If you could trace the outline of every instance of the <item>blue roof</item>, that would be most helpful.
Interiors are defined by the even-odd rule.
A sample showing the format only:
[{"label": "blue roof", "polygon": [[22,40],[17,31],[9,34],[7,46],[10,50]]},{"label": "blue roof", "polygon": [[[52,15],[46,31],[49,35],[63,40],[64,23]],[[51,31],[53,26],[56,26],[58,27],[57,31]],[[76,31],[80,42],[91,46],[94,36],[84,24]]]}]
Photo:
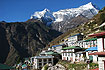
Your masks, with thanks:
[{"label": "blue roof", "polygon": [[77,34],[69,37],[69,38],[75,36],[82,35],[79,33]]},{"label": "blue roof", "polygon": [[97,51],[98,50],[97,47],[91,47],[85,50],[86,51]]},{"label": "blue roof", "polygon": [[38,59],[42,58],[40,59],[45,58],[54,58],[54,56],[35,56],[36,59],[40,58]]},{"label": "blue roof", "polygon": [[61,46],[63,45],[54,45],[51,47],[56,47]]}]

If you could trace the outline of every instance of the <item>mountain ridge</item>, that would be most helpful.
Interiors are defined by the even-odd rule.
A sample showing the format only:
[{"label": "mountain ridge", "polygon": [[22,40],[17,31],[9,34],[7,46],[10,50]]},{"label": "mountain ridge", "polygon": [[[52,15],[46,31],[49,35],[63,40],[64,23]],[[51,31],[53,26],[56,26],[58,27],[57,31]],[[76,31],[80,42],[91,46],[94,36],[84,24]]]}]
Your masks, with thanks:
[{"label": "mountain ridge", "polygon": [[[51,26],[51,28],[56,30],[60,32],[64,32],[63,33],[69,30],[70,29],[74,28],[81,24],[83,24],[89,20],[98,13],[99,9],[93,4],[90,2],[90,3],[83,5],[77,8],[66,9],[57,11],[55,12],[51,12],[50,10],[46,9],[42,10],[44,11],[35,12],[35,14],[31,16],[31,19],[39,19],[43,22],[47,24],[45,25]],[[77,23],[78,20],[79,23]]]},{"label": "mountain ridge", "polygon": [[[85,5],[83,5],[77,8],[66,9],[57,11],[56,12],[52,12],[49,10],[45,8],[43,11],[39,11],[34,13],[31,17],[30,19],[43,18],[41,17],[53,19],[51,20],[55,22],[60,22],[65,20],[65,17],[62,16],[66,16],[66,18],[68,17],[68,19],[79,16],[79,15],[83,14],[81,15],[84,15],[83,12],[89,10],[91,13],[91,15],[96,15],[97,14],[99,9],[90,2],[91,3],[89,3]],[[86,16],[87,18],[91,18],[91,16]],[[93,10],[94,10],[94,11],[93,12]],[[67,19],[66,19],[66,20],[67,20]]]}]

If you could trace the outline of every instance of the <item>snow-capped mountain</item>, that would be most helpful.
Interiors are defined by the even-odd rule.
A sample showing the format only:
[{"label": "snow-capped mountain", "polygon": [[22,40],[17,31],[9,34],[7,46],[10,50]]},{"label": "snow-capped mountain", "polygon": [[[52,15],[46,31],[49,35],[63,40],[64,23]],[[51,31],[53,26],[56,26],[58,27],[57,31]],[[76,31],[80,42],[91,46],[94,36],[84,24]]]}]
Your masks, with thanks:
[{"label": "snow-capped mountain", "polygon": [[55,21],[58,22],[59,22],[69,19],[76,17],[80,15],[82,15],[88,18],[89,20],[91,18],[98,13],[99,9],[98,11],[97,7],[90,2],[90,3],[87,4],[79,7],[80,8],[74,8],[62,10],[55,12],[53,12],[53,16],[55,17]]},{"label": "snow-capped mountain", "polygon": [[54,18],[53,14],[50,10],[46,9],[42,10],[44,11],[35,12],[34,15],[31,16],[31,20],[32,19],[44,18],[54,20]]},{"label": "snow-capped mountain", "polygon": [[50,19],[56,22],[59,22],[64,21],[68,19],[70,19],[76,17],[80,15],[82,15],[88,18],[89,20],[91,18],[99,12],[97,11],[99,11],[97,7],[90,2],[90,3],[87,4],[79,7],[80,8],[74,8],[68,9],[60,10],[56,12],[51,12],[50,10],[46,9],[42,10],[44,11],[35,12],[34,15],[31,16],[31,19],[41,18]]},{"label": "snow-capped mountain", "polygon": [[[35,12],[31,17],[31,19],[40,19],[45,22],[45,23],[49,25],[50,23],[52,27],[52,28],[56,30],[61,32],[65,32],[70,29],[75,27],[81,24],[88,21],[88,19],[90,19],[95,15],[98,13],[99,9],[94,5],[90,2],[91,3],[89,3],[85,5],[83,5],[77,8],[66,9],[57,11],[58,12],[51,12],[50,10],[46,9],[42,10],[44,11]],[[79,20],[78,22],[76,21]],[[80,20],[79,18],[80,16]],[[76,25],[77,23],[78,25]]]}]

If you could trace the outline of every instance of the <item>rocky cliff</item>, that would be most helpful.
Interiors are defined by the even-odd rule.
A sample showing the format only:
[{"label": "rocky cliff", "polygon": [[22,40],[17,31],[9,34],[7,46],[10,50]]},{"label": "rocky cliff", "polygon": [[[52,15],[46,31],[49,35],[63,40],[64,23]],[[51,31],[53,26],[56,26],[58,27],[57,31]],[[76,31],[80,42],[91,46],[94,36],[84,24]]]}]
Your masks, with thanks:
[{"label": "rocky cliff", "polygon": [[54,38],[58,36],[58,35],[62,33],[60,33],[54,30],[52,30],[48,27],[46,26],[41,22],[37,20],[30,20],[26,22],[16,22],[12,23],[0,22],[0,61],[1,63],[5,63],[9,65],[14,65],[12,64],[16,63],[24,58],[36,55],[37,52],[42,50],[46,45],[47,44]]}]

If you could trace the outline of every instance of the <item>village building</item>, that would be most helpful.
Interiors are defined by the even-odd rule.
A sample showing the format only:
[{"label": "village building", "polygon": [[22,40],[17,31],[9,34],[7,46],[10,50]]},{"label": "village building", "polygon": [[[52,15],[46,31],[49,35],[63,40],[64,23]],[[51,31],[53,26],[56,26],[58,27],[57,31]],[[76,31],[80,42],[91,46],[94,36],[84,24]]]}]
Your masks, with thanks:
[{"label": "village building", "polygon": [[58,53],[61,54],[61,51],[63,47],[64,49],[64,45],[53,45],[52,48],[53,51]]},{"label": "village building", "polygon": [[97,48],[97,38],[93,38],[85,40],[84,40],[82,44],[84,49],[85,48],[86,48],[85,52],[86,50],[86,59],[88,59],[92,62],[97,63],[98,61],[98,56],[94,55],[88,55],[89,53],[93,53],[98,51]]},{"label": "village building", "polygon": [[97,38],[90,38],[92,39],[85,40],[83,43],[83,48],[88,48],[93,47],[97,47]]},{"label": "village building", "polygon": [[82,50],[82,48],[78,46],[73,46],[69,47],[66,47],[62,49],[62,60],[67,60],[68,61],[75,62],[84,61],[83,56],[83,54],[85,54]]},{"label": "village building", "polygon": [[100,33],[89,35],[89,37],[97,37],[97,42],[98,52],[91,53],[88,55],[98,55],[98,58],[99,70],[105,70],[105,32],[102,32]]},{"label": "village building", "polygon": [[81,40],[76,42],[76,46],[81,46],[79,47],[84,48],[84,40]]},{"label": "village building", "polygon": [[64,43],[66,44],[64,45],[71,46],[76,46],[78,41],[83,40],[83,36],[80,32],[79,34],[74,35],[67,38],[67,39]]},{"label": "village building", "polygon": [[92,62],[97,63],[98,61],[98,56],[96,55],[88,55],[89,53],[93,53],[98,51],[97,47],[91,47],[85,50],[86,52],[86,58],[88,59]]},{"label": "village building", "polygon": [[31,57],[31,61],[33,64],[33,69],[39,69],[43,67],[44,65],[48,64],[52,64],[53,66],[53,60],[54,56],[34,56],[36,57]]}]

